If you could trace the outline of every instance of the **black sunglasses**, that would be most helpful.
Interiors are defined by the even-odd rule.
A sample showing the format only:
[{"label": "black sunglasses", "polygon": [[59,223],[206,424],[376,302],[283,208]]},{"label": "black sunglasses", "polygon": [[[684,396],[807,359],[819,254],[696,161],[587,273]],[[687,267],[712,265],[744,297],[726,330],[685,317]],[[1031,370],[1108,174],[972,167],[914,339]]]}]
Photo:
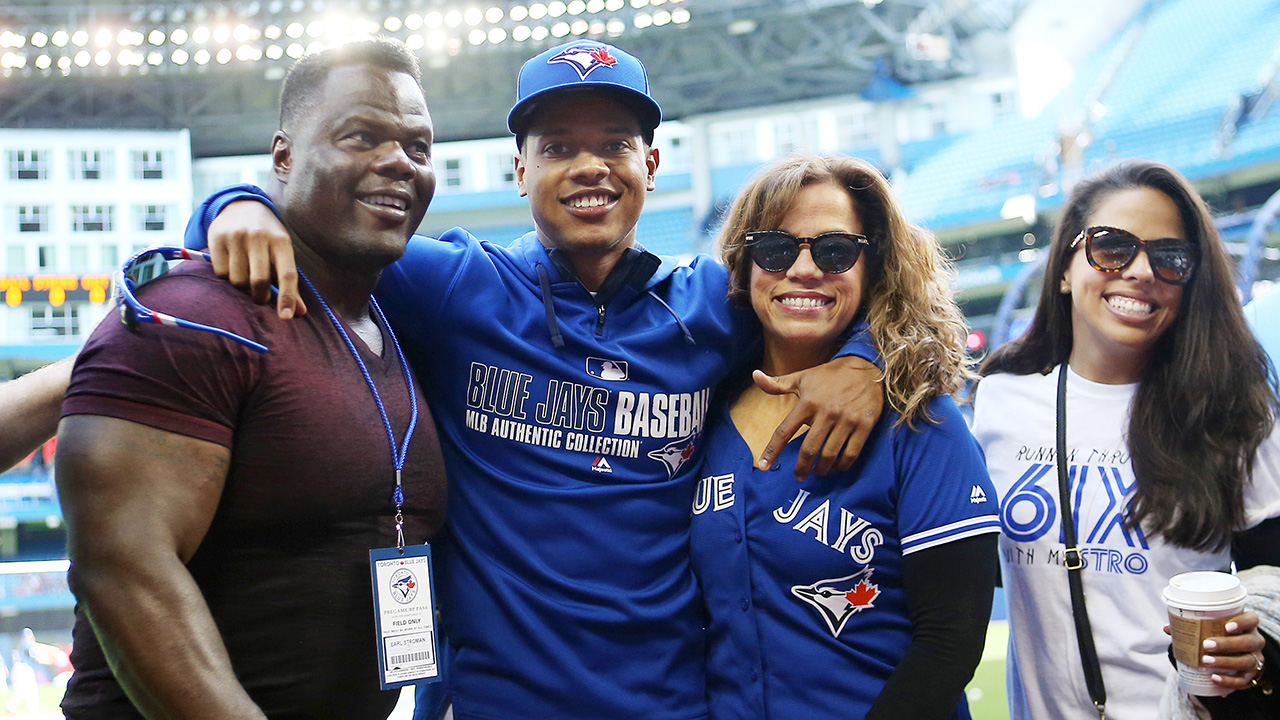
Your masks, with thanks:
[{"label": "black sunglasses", "polygon": [[1186,284],[1192,277],[1198,258],[1198,249],[1195,244],[1186,240],[1171,238],[1144,240],[1125,230],[1106,226],[1092,226],[1084,229],[1071,243],[1071,248],[1077,247],[1081,241],[1085,242],[1086,258],[1092,267],[1102,272],[1118,272],[1130,266],[1140,250],[1145,248],[1154,277],[1166,283],[1178,285]]},{"label": "black sunglasses", "polygon": [[798,238],[784,231],[771,230],[745,233],[746,247],[753,262],[763,270],[774,273],[783,272],[790,268],[798,257],[801,249],[808,248],[815,265],[826,274],[837,274],[846,272],[855,265],[863,249],[869,246],[868,237],[859,234],[840,232],[828,232],[809,238]]}]

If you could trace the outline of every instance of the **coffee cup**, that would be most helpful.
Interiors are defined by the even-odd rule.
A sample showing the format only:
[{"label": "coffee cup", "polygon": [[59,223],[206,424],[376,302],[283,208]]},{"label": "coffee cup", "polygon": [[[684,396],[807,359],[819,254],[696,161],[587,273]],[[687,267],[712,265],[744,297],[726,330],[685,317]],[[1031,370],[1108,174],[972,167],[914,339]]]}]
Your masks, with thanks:
[{"label": "coffee cup", "polygon": [[1214,673],[1223,675],[1223,671],[1202,667],[1200,661],[1204,654],[1203,643],[1206,638],[1226,636],[1225,626],[1228,619],[1242,612],[1248,593],[1236,576],[1223,572],[1202,571],[1184,573],[1172,577],[1163,592],[1163,598],[1167,606],[1180,685],[1186,693],[1199,696],[1219,696],[1229,694],[1230,690],[1214,684],[1211,677]]}]

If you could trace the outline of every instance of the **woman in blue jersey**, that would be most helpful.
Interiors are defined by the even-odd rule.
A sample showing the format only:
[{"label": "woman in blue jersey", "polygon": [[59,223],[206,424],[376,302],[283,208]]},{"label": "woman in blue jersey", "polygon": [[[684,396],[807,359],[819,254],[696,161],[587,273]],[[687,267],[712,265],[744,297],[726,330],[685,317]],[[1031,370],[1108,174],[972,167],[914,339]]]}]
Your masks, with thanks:
[{"label": "woman in blue jersey", "polygon": [[[1012,626],[1008,662],[1010,711],[1015,720],[1049,717],[1084,720],[1099,717],[1094,703],[1105,699],[1106,716],[1115,720],[1154,719],[1167,684],[1172,686],[1162,589],[1174,574],[1257,564],[1280,565],[1280,457],[1272,431],[1277,401],[1267,360],[1244,323],[1228,257],[1203,200],[1178,172],[1157,163],[1129,160],[1076,185],[1052,237],[1039,303],[1028,333],[995,351],[985,364],[975,400],[974,433],[982,445],[1001,500],[1001,561]],[[1206,641],[1201,660],[1223,692],[1247,689],[1266,679],[1257,616],[1250,611],[1228,621],[1225,635]],[[1095,646],[1101,683],[1087,683],[1066,569],[1062,517],[1073,517],[1088,624],[1083,645]],[[1062,443],[1070,512],[1061,509],[1057,444]]]},{"label": "woman in blue jersey", "polygon": [[719,720],[890,718],[968,718],[962,692],[980,658],[996,569],[997,504],[980,452],[950,396],[969,378],[965,327],[947,284],[948,265],[931,235],[907,223],[881,174],[864,161],[843,156],[793,156],[762,169],[734,202],[722,231],[719,250],[731,274],[731,298],[756,310],[763,337],[762,371],[786,374],[825,362],[851,332],[869,333],[883,366],[887,408],[851,471],[797,481],[789,473],[801,441],[794,438],[775,467],[757,470],[751,461],[795,403],[794,396],[764,394],[745,376],[722,394],[693,508],[692,553],[709,615],[708,692],[712,719]]}]

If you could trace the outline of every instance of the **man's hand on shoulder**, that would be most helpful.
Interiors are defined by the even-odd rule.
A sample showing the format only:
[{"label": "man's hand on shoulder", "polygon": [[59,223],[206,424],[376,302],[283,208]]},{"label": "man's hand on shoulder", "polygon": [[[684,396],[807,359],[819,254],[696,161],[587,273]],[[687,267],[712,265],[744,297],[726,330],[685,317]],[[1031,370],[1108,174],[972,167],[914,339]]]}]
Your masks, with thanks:
[{"label": "man's hand on shoulder", "polygon": [[884,401],[881,371],[867,360],[853,356],[842,356],[816,367],[782,376],[772,377],[758,370],[753,375],[756,385],[769,394],[796,394],[799,400],[792,411],[777,428],[759,459],[758,468],[770,468],[783,448],[802,426],[808,425],[809,429],[802,443],[794,473],[798,480],[806,479],[811,469],[820,476],[835,470],[848,470],[855,462],[880,415]]},{"label": "man's hand on shoulder", "polygon": [[208,230],[208,247],[215,273],[251,296],[257,304],[267,304],[270,300],[273,277],[278,290],[277,311],[282,320],[304,315],[308,311],[298,292],[298,278],[291,236],[280,220],[268,206],[255,200],[240,200],[227,205],[210,224]]}]

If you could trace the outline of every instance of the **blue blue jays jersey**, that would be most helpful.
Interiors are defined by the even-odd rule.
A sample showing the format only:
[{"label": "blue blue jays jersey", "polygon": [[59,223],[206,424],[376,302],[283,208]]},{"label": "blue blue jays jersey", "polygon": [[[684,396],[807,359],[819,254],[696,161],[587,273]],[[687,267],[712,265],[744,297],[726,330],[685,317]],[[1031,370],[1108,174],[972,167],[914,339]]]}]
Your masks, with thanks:
[{"label": "blue blue jays jersey", "polygon": [[[723,408],[714,411],[706,458],[693,503],[693,565],[702,587],[709,617],[708,695],[714,720],[844,720],[864,717],[912,640],[901,566],[904,555],[975,535],[1000,531],[997,500],[981,454],[952,398],[935,398],[929,410],[941,423],[917,423],[915,430],[891,427],[897,415],[885,411],[852,470],[798,482],[791,475],[802,439],[793,439],[772,471],[755,470],[751,452]],[[963,698],[952,718],[970,718]]]}]

